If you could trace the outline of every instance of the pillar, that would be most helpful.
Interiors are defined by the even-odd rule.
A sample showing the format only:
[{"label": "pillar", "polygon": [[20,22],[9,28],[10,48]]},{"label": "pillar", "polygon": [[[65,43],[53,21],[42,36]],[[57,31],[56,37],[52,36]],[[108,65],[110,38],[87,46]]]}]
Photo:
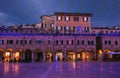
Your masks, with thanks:
[{"label": "pillar", "polygon": [[34,52],[32,52],[32,62],[34,62]]},{"label": "pillar", "polygon": [[53,61],[56,61],[56,54],[57,53],[53,52]]},{"label": "pillar", "polygon": [[43,62],[47,61],[46,60],[46,55],[45,54],[47,53],[43,52]]},{"label": "pillar", "polygon": [[75,61],[77,61],[77,52],[75,52]]},{"label": "pillar", "polygon": [[67,61],[66,51],[65,53],[64,51],[64,57],[63,55],[64,61]]}]

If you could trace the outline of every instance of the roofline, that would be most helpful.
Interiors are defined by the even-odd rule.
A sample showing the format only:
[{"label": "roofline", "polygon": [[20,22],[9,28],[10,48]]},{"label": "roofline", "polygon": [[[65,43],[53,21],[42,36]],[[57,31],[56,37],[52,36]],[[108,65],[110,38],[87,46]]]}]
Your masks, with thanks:
[{"label": "roofline", "polygon": [[94,14],[90,13],[78,13],[66,12],[54,12],[54,15],[62,15],[75,16],[92,16]]}]

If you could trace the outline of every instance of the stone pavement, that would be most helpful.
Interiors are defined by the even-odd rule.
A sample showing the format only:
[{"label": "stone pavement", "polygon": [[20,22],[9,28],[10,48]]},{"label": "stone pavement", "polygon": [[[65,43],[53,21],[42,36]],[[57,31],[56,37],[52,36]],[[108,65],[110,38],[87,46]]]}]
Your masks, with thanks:
[{"label": "stone pavement", "polygon": [[120,62],[44,62],[40,63],[4,63],[0,64],[0,78],[120,78]]}]

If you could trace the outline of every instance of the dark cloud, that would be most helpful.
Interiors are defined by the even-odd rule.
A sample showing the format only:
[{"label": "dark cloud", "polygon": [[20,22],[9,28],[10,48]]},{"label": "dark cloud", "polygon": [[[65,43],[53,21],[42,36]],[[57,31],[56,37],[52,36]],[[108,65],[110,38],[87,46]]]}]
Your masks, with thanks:
[{"label": "dark cloud", "polygon": [[52,14],[57,11],[68,12],[76,12],[85,13],[90,12],[88,13],[93,13],[92,20],[92,25],[95,26],[111,26],[118,25],[120,23],[119,19],[120,21],[120,0],[1,0],[0,3],[0,24],[4,24],[8,25],[16,23],[17,24],[32,24],[40,21],[40,16],[43,15],[48,15]]}]

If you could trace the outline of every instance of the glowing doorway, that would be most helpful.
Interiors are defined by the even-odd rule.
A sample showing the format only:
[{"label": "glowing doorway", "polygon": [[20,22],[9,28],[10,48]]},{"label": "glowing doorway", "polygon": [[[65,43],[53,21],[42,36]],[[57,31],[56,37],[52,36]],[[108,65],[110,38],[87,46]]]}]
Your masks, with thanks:
[{"label": "glowing doorway", "polygon": [[68,61],[75,61],[75,53],[73,52],[68,52]]}]

